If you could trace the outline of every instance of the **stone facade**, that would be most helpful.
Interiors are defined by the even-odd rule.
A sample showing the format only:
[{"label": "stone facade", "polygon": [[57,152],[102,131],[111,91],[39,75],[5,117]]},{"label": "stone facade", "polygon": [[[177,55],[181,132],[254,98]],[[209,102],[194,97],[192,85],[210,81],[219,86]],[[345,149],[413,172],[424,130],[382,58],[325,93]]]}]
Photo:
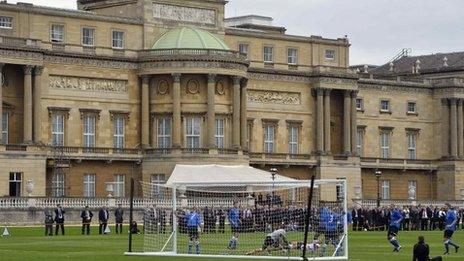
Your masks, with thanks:
[{"label": "stone facade", "polygon": [[[0,3],[0,16],[11,22],[0,26],[0,58],[2,86],[0,93],[2,117],[7,126],[0,148],[0,195],[18,196],[18,191],[11,191],[10,173],[21,173],[20,195],[25,196],[25,182],[30,179],[36,184],[32,196],[54,196],[61,189],[64,196],[87,196],[89,185],[93,190],[90,196],[105,197],[107,186],[123,175],[124,192],[118,196],[127,196],[129,180],[133,178],[138,181],[166,181],[176,164],[248,164],[266,170],[276,166],[281,174],[298,179],[309,179],[313,174],[322,179],[347,179],[349,200],[377,198],[377,182],[373,172],[378,169],[382,171],[383,197],[394,199],[412,199],[410,191],[414,189],[416,199],[460,200],[464,183],[464,173],[461,161],[464,157],[463,104],[463,81],[458,74],[418,75],[380,77],[349,69],[349,42],[346,38],[332,39],[286,35],[282,29],[252,30],[224,27],[224,1],[177,0],[159,1],[78,0],[79,11],[65,10],[28,5]],[[180,26],[198,27],[227,43],[232,51],[208,50],[150,50],[164,32]],[[324,190],[324,197],[330,199],[336,195],[336,187]],[[88,174],[95,175],[90,186],[86,180]],[[142,191],[136,185],[136,194],[141,195]],[[187,128],[193,124],[197,126],[195,131]],[[216,132],[219,123],[223,132]],[[240,48],[248,53],[238,54]]]}]

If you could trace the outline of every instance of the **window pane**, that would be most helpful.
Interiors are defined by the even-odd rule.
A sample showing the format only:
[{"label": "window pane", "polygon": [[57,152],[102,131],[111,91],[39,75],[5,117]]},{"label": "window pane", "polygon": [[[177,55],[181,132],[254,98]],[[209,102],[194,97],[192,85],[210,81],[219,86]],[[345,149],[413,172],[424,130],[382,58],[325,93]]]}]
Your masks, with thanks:
[{"label": "window pane", "polygon": [[171,117],[164,117],[158,119],[158,128],[157,126],[158,132],[158,148],[171,148],[171,139],[172,125],[172,121]]},{"label": "window pane", "polygon": [[118,174],[116,175],[115,176],[114,186],[114,196],[117,197],[124,197],[125,195],[125,175],[123,174]]},{"label": "window pane", "polygon": [[0,18],[0,27],[2,28],[6,28],[11,29],[12,27],[12,19],[13,21],[12,17],[8,17],[2,16]]},{"label": "window pane", "polygon": [[95,30],[91,28],[83,28],[83,44],[86,45],[93,46],[94,44],[94,34]]},{"label": "window pane", "polygon": [[8,144],[8,129],[9,121],[8,114],[7,112],[3,112],[2,115],[2,129],[1,138],[0,142],[7,144]]},{"label": "window pane", "polygon": [[54,42],[63,42],[64,40],[64,26],[62,25],[52,25],[51,28],[51,41]]},{"label": "window pane", "polygon": [[186,119],[186,134],[187,148],[193,149],[194,148],[199,148],[200,146],[200,131],[201,125],[200,127],[201,118],[199,117],[189,117],[187,118]]},{"label": "window pane", "polygon": [[269,46],[265,46],[264,49],[264,62],[273,62],[273,47]]},{"label": "window pane", "polygon": [[112,36],[113,47],[116,48],[123,48],[124,46],[124,32],[120,31],[113,31]]},{"label": "window pane", "polygon": [[219,148],[223,148],[225,147],[224,142],[224,119],[216,119],[215,126],[215,133],[216,147]]},{"label": "window pane", "polygon": [[96,175],[94,174],[85,174],[84,177],[84,197],[95,197],[95,183]]},{"label": "window pane", "polygon": [[87,147],[95,147],[95,127],[96,117],[94,116],[85,116],[84,119],[84,134],[83,132],[84,140],[84,146]]},{"label": "window pane", "polygon": [[64,144],[64,116],[61,114],[54,114],[52,118],[52,142],[54,146],[63,146]]},{"label": "window pane", "polygon": [[125,129],[125,118],[121,116],[118,116],[114,118],[114,127],[113,134],[114,148],[124,148],[124,144],[125,134],[124,135]]}]

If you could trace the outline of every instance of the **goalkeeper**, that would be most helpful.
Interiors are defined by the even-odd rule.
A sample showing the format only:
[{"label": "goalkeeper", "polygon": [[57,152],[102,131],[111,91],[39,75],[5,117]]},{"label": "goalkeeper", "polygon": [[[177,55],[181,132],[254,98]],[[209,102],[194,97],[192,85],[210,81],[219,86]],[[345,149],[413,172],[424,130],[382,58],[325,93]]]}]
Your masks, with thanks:
[{"label": "goalkeeper", "polygon": [[280,229],[278,229],[267,235],[263,243],[263,245],[261,249],[256,249],[247,253],[247,255],[255,255],[267,251],[270,256],[271,252],[282,250],[287,251],[290,249],[290,245],[287,239],[286,231],[284,225],[281,225]]},{"label": "goalkeeper", "polygon": [[187,216],[186,221],[187,219],[187,228],[189,240],[188,245],[188,254],[192,254],[192,249],[194,244],[195,246],[196,254],[199,255],[201,251],[199,239],[199,232],[201,229],[201,218],[199,213],[197,209],[195,207]]}]

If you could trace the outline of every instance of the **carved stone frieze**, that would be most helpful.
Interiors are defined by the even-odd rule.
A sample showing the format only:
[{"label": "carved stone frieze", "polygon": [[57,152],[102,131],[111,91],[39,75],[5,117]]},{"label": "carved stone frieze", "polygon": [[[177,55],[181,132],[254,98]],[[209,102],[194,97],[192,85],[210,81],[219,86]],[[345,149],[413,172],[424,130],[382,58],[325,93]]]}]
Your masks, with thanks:
[{"label": "carved stone frieze", "polygon": [[214,25],[216,16],[214,10],[209,9],[189,7],[174,5],[159,3],[153,3],[153,12],[154,18],[169,20],[202,24],[207,24]]},{"label": "carved stone frieze", "polygon": [[269,74],[261,73],[248,73],[249,80],[250,79],[262,81],[279,81],[292,82],[307,83],[311,83],[311,81],[309,77],[302,76],[286,75]]},{"label": "carved stone frieze", "polygon": [[103,68],[128,69],[137,69],[137,64],[131,62],[114,60],[102,59],[89,58],[81,57],[63,56],[45,55],[44,60],[45,62],[65,64],[71,64],[76,65],[96,67]]},{"label": "carved stone frieze", "polygon": [[248,102],[254,103],[271,104],[295,105],[301,105],[301,93],[289,92],[272,91],[262,90],[248,90],[247,94]]},{"label": "carved stone frieze", "polygon": [[247,71],[247,66],[243,64],[223,62],[219,62],[211,61],[212,62],[204,61],[155,61],[151,62],[144,62],[140,64],[140,69],[146,69],[169,68],[193,68],[216,69],[223,69],[238,70]]},{"label": "carved stone frieze", "polygon": [[49,85],[51,89],[72,90],[77,91],[98,92],[121,93],[128,93],[128,82],[124,80],[105,79],[89,78],[74,77],[68,76],[50,75],[49,80]]}]

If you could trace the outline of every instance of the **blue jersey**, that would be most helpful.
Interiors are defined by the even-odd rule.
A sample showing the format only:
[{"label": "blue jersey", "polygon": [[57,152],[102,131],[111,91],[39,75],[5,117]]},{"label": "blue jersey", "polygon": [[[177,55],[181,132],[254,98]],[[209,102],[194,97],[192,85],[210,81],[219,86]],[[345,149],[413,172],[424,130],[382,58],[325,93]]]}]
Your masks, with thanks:
[{"label": "blue jersey", "polygon": [[446,224],[446,230],[454,231],[456,230],[457,216],[455,211],[450,209],[450,210],[447,211],[445,220]]},{"label": "blue jersey", "polygon": [[190,213],[187,216],[187,227],[191,227],[189,228],[195,227],[199,227],[201,224],[201,220],[200,215],[196,212],[195,211]]},{"label": "blue jersey", "polygon": [[327,217],[328,217],[327,221],[326,226],[325,226],[328,231],[333,231],[337,230],[338,224],[338,220],[339,216],[335,213],[329,213]]},{"label": "blue jersey", "polygon": [[239,225],[239,209],[235,208],[231,208],[229,212],[229,221],[232,227],[233,227],[237,228]]},{"label": "blue jersey", "polygon": [[319,218],[319,226],[325,229],[327,229],[327,225],[329,221],[329,216],[330,214],[327,208],[324,207],[320,209]]},{"label": "blue jersey", "polygon": [[398,228],[400,228],[401,222],[401,220],[404,218],[398,209],[393,209],[390,213],[390,226],[394,226]]}]

